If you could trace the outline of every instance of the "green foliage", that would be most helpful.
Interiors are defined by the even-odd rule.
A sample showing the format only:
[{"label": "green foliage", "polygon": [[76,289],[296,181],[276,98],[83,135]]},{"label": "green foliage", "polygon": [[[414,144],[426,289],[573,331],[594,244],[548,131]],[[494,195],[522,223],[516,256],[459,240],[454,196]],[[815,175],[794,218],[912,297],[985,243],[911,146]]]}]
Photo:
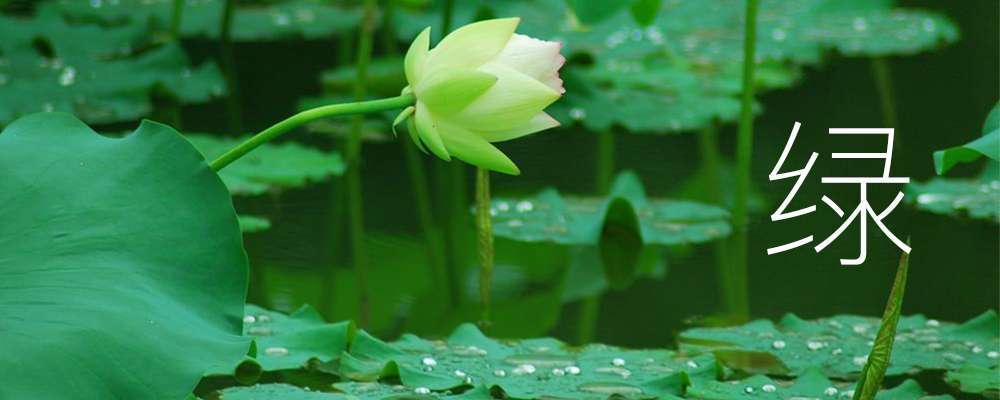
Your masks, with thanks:
[{"label": "green foliage", "polygon": [[196,68],[190,67],[187,56],[176,42],[160,45],[151,42],[143,27],[131,25],[107,27],[67,23],[57,12],[47,5],[42,5],[34,18],[11,17],[0,14],[0,23],[5,27],[0,39],[0,53],[4,54],[0,67],[0,86],[5,94],[0,97],[0,124],[7,124],[21,115],[44,111],[62,111],[71,112],[88,122],[100,124],[138,119],[149,114],[153,107],[151,100],[155,92],[161,92],[183,103],[205,102],[224,92],[225,82],[216,65],[210,61]]},{"label": "green foliage", "polygon": [[853,400],[874,400],[881,387],[882,382],[889,364],[896,335],[896,330],[902,307],[907,279],[909,263],[909,253],[903,253],[882,319],[870,353],[860,375]]},{"label": "green foliage", "polygon": [[616,178],[609,196],[605,198],[562,196],[554,189],[546,189],[531,197],[522,199],[496,198],[492,203],[492,209],[496,211],[493,218],[495,236],[526,242],[550,242],[562,244],[574,244],[595,245],[600,241],[608,221],[609,209],[614,202],[627,202],[638,222],[637,231],[630,234],[638,235],[644,244],[667,245],[682,245],[705,242],[729,235],[728,211],[718,207],[687,201],[647,198],[642,184],[634,173],[625,171]]},{"label": "green foliage", "polygon": [[934,161],[936,172],[940,175],[945,173],[958,163],[977,161],[982,156],[988,157],[994,161],[1000,161],[1000,102],[998,102],[989,113],[982,128],[982,136],[966,144],[934,152]]},{"label": "green foliage", "polygon": [[[327,324],[316,310],[307,305],[288,315],[268,310],[252,305],[247,305],[244,320],[244,335],[255,339],[257,353],[254,358],[264,372],[302,368],[339,359],[341,353],[347,350],[348,345],[355,333],[354,323],[348,322]],[[211,371],[209,375],[226,375],[228,371]]]},{"label": "green foliage", "polygon": [[238,215],[239,225],[242,232],[247,233],[252,233],[266,230],[271,228],[271,222],[269,219],[262,217],[250,215],[244,215]]},{"label": "green foliage", "polygon": [[951,178],[933,178],[926,182],[913,182],[905,186],[905,192],[909,202],[913,203],[918,209],[934,213],[953,216],[966,215],[971,218],[989,221],[996,223],[1000,222],[1000,181],[994,176],[989,179],[990,173],[984,173],[978,178],[969,179]]},{"label": "green foliage", "polygon": [[0,397],[43,399],[93,398],[181,399],[190,394],[205,370],[235,365],[247,352],[249,341],[240,335],[247,280],[247,262],[230,197],[221,181],[192,146],[169,127],[146,121],[133,134],[121,139],[103,137],[72,116],[61,113],[45,113],[18,120],[0,134],[0,244],[0,338],[4,385],[0,385]]},{"label": "green foliage", "polygon": [[[809,321],[789,313],[776,325],[767,320],[757,320],[741,326],[726,328],[696,328],[681,333],[679,339],[682,350],[713,352],[729,368],[754,373],[800,375],[810,366],[819,365],[830,378],[847,378],[858,375],[867,361],[871,342],[875,340],[880,321],[875,318],[847,315],[841,315]],[[1000,324],[994,311],[990,311],[961,325],[941,322],[918,315],[901,317],[897,326],[895,342],[886,375],[891,376],[903,374],[912,369],[933,370],[954,370],[966,364],[987,366],[996,364],[996,359],[989,356],[990,352],[999,350],[998,331]]]},{"label": "green foliage", "polygon": [[[287,0],[262,2],[238,2],[233,16],[232,38],[237,41],[271,41],[291,38],[324,39],[336,34],[350,32],[360,27],[361,9],[356,7],[345,7],[318,0]],[[58,8],[71,19],[110,25],[130,24],[162,31],[170,29],[173,12],[173,1],[121,0],[68,1],[64,0],[58,3]],[[182,36],[215,39],[219,37],[219,29],[222,20],[225,0],[201,0],[197,1],[185,1],[182,13],[181,30]]]},{"label": "green foliage", "polygon": [[[555,115],[563,122],[577,121],[597,131],[618,124],[631,130],[664,133],[695,129],[706,126],[715,119],[735,120],[742,72],[738,67],[742,58],[742,7],[726,2],[685,0],[667,2],[649,27],[641,27],[628,16],[620,14],[592,27],[583,27],[569,19],[555,23],[550,20],[552,15],[569,15],[563,0],[532,0],[500,3],[493,8],[497,16],[523,16],[521,31],[532,36],[564,40],[566,54],[586,54],[593,58],[592,66],[571,66],[566,70],[567,96],[557,104]],[[796,79],[803,66],[819,64],[825,51],[833,49],[850,56],[910,54],[958,39],[958,30],[947,18],[931,13],[896,8],[888,1],[864,1],[813,0],[804,2],[764,1],[760,6],[757,46],[759,76],[756,83],[760,89],[786,88]],[[620,8],[628,2],[606,2]]]},{"label": "green foliage", "polygon": [[341,394],[317,392],[307,390],[288,384],[261,384],[250,386],[228,388],[219,392],[219,400],[350,400],[351,398]]},{"label": "green foliage", "polygon": [[[338,153],[328,153],[293,142],[284,142],[276,144],[265,144],[220,171],[219,174],[233,195],[253,196],[289,188],[300,188],[311,182],[320,181],[330,176],[341,175],[345,169],[343,161]],[[225,138],[202,134],[186,134],[185,137],[210,161],[243,142],[247,138]]]},{"label": "green foliage", "polygon": [[[773,400],[796,399],[827,399],[849,397],[855,392],[847,384],[832,381],[823,374],[822,370],[816,367],[810,367],[800,376],[792,382],[775,380],[763,375],[755,375],[737,382],[727,382],[711,380],[693,380],[686,392],[686,397],[708,400]],[[879,392],[879,400],[951,400],[952,396],[927,396],[917,382],[909,379],[894,388]]]},{"label": "green foliage", "polygon": [[709,379],[717,374],[714,358],[708,355],[686,360],[667,350],[629,350],[603,345],[592,345],[577,349],[569,348],[562,342],[549,338],[530,339],[518,341],[498,341],[488,338],[472,325],[467,324],[460,327],[444,341],[429,341],[408,334],[390,345],[360,331],[341,362],[340,375],[356,381],[372,381],[389,378],[398,379],[405,386],[440,391],[470,384],[498,388],[511,398],[535,398],[546,397],[588,399],[604,399],[614,395],[626,398],[647,398],[681,394],[686,380],[693,376]]},{"label": "green foliage", "polygon": [[989,367],[974,365],[967,365],[956,371],[949,371],[946,375],[946,381],[967,393],[979,394],[986,398],[997,398],[1000,393],[1000,371],[996,365]]}]

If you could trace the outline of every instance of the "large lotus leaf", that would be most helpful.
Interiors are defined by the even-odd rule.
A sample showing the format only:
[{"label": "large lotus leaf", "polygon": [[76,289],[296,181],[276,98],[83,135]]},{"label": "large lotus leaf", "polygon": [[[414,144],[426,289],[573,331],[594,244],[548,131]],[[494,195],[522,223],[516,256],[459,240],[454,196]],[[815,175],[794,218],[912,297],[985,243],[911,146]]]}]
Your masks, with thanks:
[{"label": "large lotus leaf", "polygon": [[[807,368],[803,374],[793,381],[778,381],[763,375],[755,375],[739,381],[693,380],[686,392],[687,397],[708,400],[762,400],[850,398],[854,392],[854,383],[832,382],[819,368]],[[952,396],[928,396],[916,381],[908,380],[893,388],[881,391],[877,397],[881,400],[951,400]]]},{"label": "large lotus leaf", "polygon": [[466,385],[481,385],[502,390],[508,397],[521,399],[542,398],[605,399],[615,395],[621,398],[659,398],[680,394],[686,381],[694,377],[710,380],[717,375],[717,364],[711,354],[692,358],[678,358],[677,354],[666,350],[630,350],[604,345],[591,345],[580,348],[571,348],[556,339],[544,338],[515,341],[498,341],[486,337],[472,324],[461,325],[446,341],[429,341],[409,334],[390,344],[380,341],[363,332],[359,333],[352,344],[350,352],[342,357],[340,374],[345,377],[357,381],[373,381],[390,378],[399,380],[405,386],[440,391]]},{"label": "large lotus leaf", "polygon": [[[754,321],[742,326],[727,328],[698,328],[685,331],[679,337],[681,350],[711,351],[730,368],[758,373],[800,375],[810,366],[819,366],[829,377],[848,378],[858,375],[865,363],[880,323],[878,318],[844,315],[808,321],[789,314],[777,325],[768,320]],[[921,315],[901,317],[897,326],[897,335],[886,375],[901,375],[913,369],[928,370],[955,370],[964,365],[992,366],[997,363],[999,321],[995,312],[990,311],[961,325],[930,320]]]},{"label": "large lotus leaf", "polygon": [[1000,181],[996,180],[944,178],[938,177],[925,182],[913,182],[906,185],[905,190],[907,200],[915,205],[918,209],[938,214],[951,215],[967,215],[971,218],[991,221],[995,223],[1000,222]]},{"label": "large lotus leaf", "polygon": [[[324,39],[340,33],[353,31],[359,26],[362,16],[361,9],[356,7],[344,7],[318,0],[286,0],[288,1],[238,3],[233,15],[232,38],[237,41],[268,41],[289,38]],[[122,24],[130,22],[136,25],[143,25],[149,20],[155,28],[163,30],[169,29],[173,14],[173,0],[97,0],[87,1],[61,0],[58,4],[59,9],[71,19],[98,22],[104,24]],[[200,0],[196,1],[185,1],[182,13],[181,32],[184,37],[218,38],[220,25],[223,15],[225,0]]]},{"label": "large lotus leaf", "polygon": [[0,366],[3,376],[0,397],[14,399],[182,399],[190,394],[206,369],[235,365],[248,351],[249,340],[241,335],[248,268],[235,212],[225,186],[193,147],[168,126],[146,121],[132,134],[122,139],[100,136],[70,114],[44,113],[19,119],[0,134],[0,261]]},{"label": "large lotus leaf", "polygon": [[956,371],[949,371],[946,375],[946,381],[967,393],[979,394],[986,398],[997,398],[1000,394],[1000,372],[997,365],[991,367],[987,367],[976,365],[967,365]]},{"label": "large lotus leaf", "polygon": [[[220,171],[219,174],[233,195],[257,195],[286,188],[300,188],[311,182],[317,182],[333,175],[341,175],[345,169],[343,161],[338,153],[328,153],[293,142],[285,142],[276,144],[265,144]],[[185,136],[207,159],[212,160],[243,142],[247,138],[226,138],[202,134],[186,134]]]},{"label": "large lotus leaf", "polygon": [[974,161],[985,155],[995,161],[1000,161],[1000,102],[998,102],[988,115],[982,128],[982,136],[966,144],[935,152],[933,156],[936,172],[940,175],[946,172],[958,163]]},{"label": "large lotus leaf", "polygon": [[5,94],[0,97],[0,124],[5,124],[22,115],[44,111],[69,111],[92,123],[108,123],[138,119],[152,112],[151,96],[156,89],[174,95],[181,103],[204,102],[224,92],[225,82],[216,65],[210,61],[196,68],[189,67],[187,57],[179,44],[173,43],[148,48],[147,35],[140,27],[130,26],[108,27],[68,24],[52,9],[43,5],[35,18],[19,18],[0,15],[0,23],[5,27],[0,39],[0,53],[4,54],[0,67],[0,86]]},{"label": "large lotus leaf", "polygon": [[618,176],[613,183],[611,194],[605,198],[562,196],[554,189],[547,189],[529,198],[519,199],[498,198],[492,201],[491,210],[494,214],[494,234],[499,237],[528,242],[552,242],[562,244],[597,244],[600,239],[605,222],[607,209],[614,199],[622,199],[630,203],[638,218],[643,242],[647,244],[668,245],[679,245],[705,242],[725,236],[730,232],[728,211],[718,207],[687,201],[647,198],[641,183],[635,174],[627,171]]}]

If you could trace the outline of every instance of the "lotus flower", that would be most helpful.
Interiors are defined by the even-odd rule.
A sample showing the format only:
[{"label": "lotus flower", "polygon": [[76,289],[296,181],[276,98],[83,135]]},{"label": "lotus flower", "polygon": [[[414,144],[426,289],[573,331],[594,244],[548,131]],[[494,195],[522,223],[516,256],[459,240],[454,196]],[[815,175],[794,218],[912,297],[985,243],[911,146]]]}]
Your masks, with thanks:
[{"label": "lotus flower", "polygon": [[558,71],[566,60],[560,53],[561,43],[541,40],[514,33],[520,18],[504,18],[477,22],[462,27],[449,34],[433,50],[429,49],[430,28],[423,30],[413,42],[405,57],[405,73],[409,85],[402,92],[414,94],[416,103],[399,114],[394,126],[409,117],[409,131],[412,139],[424,151],[428,150],[448,162],[454,157],[483,168],[514,175],[520,172],[516,165],[491,143],[514,139],[559,125],[558,121],[542,111],[560,97],[564,91]]}]

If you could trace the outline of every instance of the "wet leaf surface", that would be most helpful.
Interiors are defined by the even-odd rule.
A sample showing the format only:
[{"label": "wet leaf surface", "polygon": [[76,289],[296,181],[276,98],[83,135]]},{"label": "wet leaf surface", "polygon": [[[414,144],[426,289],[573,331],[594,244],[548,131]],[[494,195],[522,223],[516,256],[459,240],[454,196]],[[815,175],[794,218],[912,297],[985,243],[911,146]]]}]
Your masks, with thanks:
[{"label": "wet leaf surface", "polygon": [[[293,38],[318,39],[327,38],[335,34],[353,31],[359,27],[362,15],[360,7],[345,7],[317,0],[289,0],[270,2],[238,2],[233,17],[232,36],[235,41],[270,41]],[[132,24],[162,30],[170,29],[173,12],[173,0],[102,0],[84,1],[62,0],[56,3],[61,12],[76,20],[97,22],[103,24]],[[200,0],[196,1],[185,1],[181,24],[182,36],[215,39],[219,37],[219,28],[222,20],[225,0]]]},{"label": "wet leaf surface", "polygon": [[60,111],[71,112],[87,122],[97,124],[134,120],[149,114],[153,109],[152,98],[159,90],[183,103],[203,103],[225,92],[225,82],[217,66],[210,61],[196,67],[191,66],[182,48],[177,43],[157,44],[152,42],[143,27],[130,25],[105,27],[94,25],[68,24],[57,12],[47,5],[41,5],[35,18],[23,18],[0,15],[0,23],[6,28],[0,38],[0,53],[4,54],[0,68],[0,88],[5,93],[0,98],[0,124],[5,124],[22,115],[45,111]]},{"label": "wet leaf surface", "polygon": [[528,242],[549,242],[563,244],[598,244],[606,222],[607,210],[615,199],[628,202],[636,215],[644,244],[667,245],[682,245],[706,242],[726,236],[730,231],[728,212],[720,207],[689,201],[647,198],[642,184],[634,173],[624,172],[616,178],[609,196],[603,198],[564,196],[554,189],[546,189],[531,197],[519,199],[499,198],[493,200],[492,205],[495,236]]},{"label": "wet leaf surface", "polygon": [[[714,352],[728,367],[749,372],[798,376],[812,366],[818,366],[831,378],[850,379],[858,376],[865,364],[880,324],[879,318],[844,315],[807,321],[789,313],[777,325],[768,320],[758,320],[739,327],[723,328],[696,328],[681,333],[679,340],[682,350]],[[927,370],[955,370],[964,365],[992,366],[998,364],[997,353],[999,347],[997,314],[991,310],[961,325],[934,320],[918,315],[900,317],[896,333],[896,338],[886,376],[905,374],[912,369]]]}]

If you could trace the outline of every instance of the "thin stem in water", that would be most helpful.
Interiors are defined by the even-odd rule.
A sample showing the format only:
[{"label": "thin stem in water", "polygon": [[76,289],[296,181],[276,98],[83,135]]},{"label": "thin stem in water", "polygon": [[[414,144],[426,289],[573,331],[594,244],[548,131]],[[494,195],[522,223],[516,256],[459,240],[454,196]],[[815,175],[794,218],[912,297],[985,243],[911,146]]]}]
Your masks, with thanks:
[{"label": "thin stem in water", "polygon": [[173,0],[173,11],[171,25],[171,38],[175,41],[179,41],[181,36],[181,25],[183,13],[184,3],[185,0]]},{"label": "thin stem in water", "polygon": [[880,102],[881,112],[882,112],[883,122],[887,127],[898,128],[896,114],[894,96],[892,88],[892,78],[888,59],[883,56],[878,56],[871,59],[871,66],[874,79],[876,84],[876,88]]},{"label": "thin stem in water", "polygon": [[360,114],[399,109],[413,105],[416,99],[410,94],[383,99],[323,106],[300,112],[268,128],[247,140],[220,156],[210,164],[212,169],[218,171],[258,147],[308,122],[323,118],[338,116]]},{"label": "thin stem in water", "polygon": [[755,54],[757,13],[760,0],[747,0],[745,14],[744,50],[741,109],[737,141],[737,173],[733,223],[735,230],[730,251],[732,262],[725,266],[725,270],[721,277],[723,288],[723,301],[728,312],[736,318],[745,318],[749,312],[749,298],[747,277],[748,249],[747,241],[748,203],[751,170],[753,135],[753,121]]},{"label": "thin stem in water", "polygon": [[[363,115],[355,115],[351,121],[351,129],[347,149],[348,171],[347,169],[349,223],[352,248],[353,263],[357,280],[356,284],[359,296],[359,324],[363,327],[367,327],[370,319],[370,309],[367,290],[367,268],[364,245],[363,201],[361,179],[361,159],[362,131]],[[358,43],[357,74],[354,86],[354,100],[360,102],[365,98],[367,91],[368,68],[370,63],[373,41],[377,0],[365,0],[363,23]]]},{"label": "thin stem in water", "polygon": [[479,278],[479,290],[481,314],[480,325],[485,328],[489,326],[491,317],[490,310],[491,283],[494,259],[494,251],[493,230],[490,209],[490,193],[489,170],[477,166],[476,173],[476,225],[478,234]]},{"label": "thin stem in water", "polygon": [[220,27],[220,37],[219,42],[222,59],[222,68],[225,76],[228,89],[228,95],[226,103],[229,129],[234,132],[242,132],[242,118],[239,100],[239,92],[235,58],[235,47],[232,41],[232,28],[235,10],[235,6],[236,0],[226,0],[224,6],[223,14]]}]

